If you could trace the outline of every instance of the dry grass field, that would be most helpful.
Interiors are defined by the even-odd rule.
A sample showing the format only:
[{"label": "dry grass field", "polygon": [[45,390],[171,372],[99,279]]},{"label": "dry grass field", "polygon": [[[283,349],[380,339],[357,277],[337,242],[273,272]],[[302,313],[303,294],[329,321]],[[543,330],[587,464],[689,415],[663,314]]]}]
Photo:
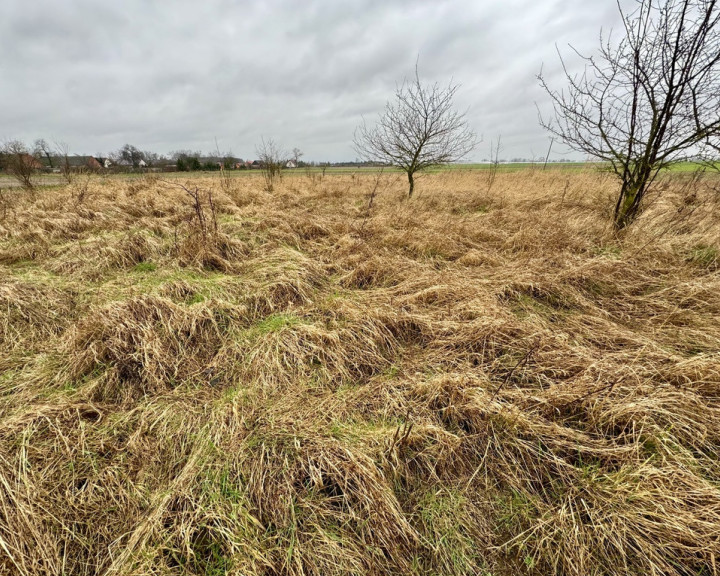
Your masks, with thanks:
[{"label": "dry grass field", "polygon": [[410,201],[398,175],[310,175],[287,178],[269,195],[258,178],[95,180],[28,193],[4,190],[0,203],[0,575],[380,575],[718,575],[720,569],[720,196],[712,180],[693,185],[685,175],[670,175],[639,221],[618,237],[609,225],[617,183],[608,176],[592,172],[528,171],[502,174],[450,171],[425,176]]}]

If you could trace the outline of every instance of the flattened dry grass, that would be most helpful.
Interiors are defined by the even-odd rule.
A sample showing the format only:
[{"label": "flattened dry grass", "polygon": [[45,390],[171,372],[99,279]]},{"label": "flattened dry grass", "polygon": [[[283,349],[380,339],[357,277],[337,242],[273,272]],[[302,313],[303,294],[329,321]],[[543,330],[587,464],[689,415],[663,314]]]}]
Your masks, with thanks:
[{"label": "flattened dry grass", "polygon": [[0,575],[147,574],[326,575],[330,574],[509,575],[717,574],[720,555],[720,308],[718,182],[671,175],[637,224],[618,237],[608,224],[616,186],[608,176],[591,172],[531,171],[501,174],[491,183],[484,173],[452,171],[423,177],[412,201],[395,175],[382,176],[370,207],[375,175],[290,176],[269,195],[258,178],[192,180],[184,188],[158,179],[89,181],[81,197],[68,187],[42,191],[32,198],[18,191],[0,223]]}]

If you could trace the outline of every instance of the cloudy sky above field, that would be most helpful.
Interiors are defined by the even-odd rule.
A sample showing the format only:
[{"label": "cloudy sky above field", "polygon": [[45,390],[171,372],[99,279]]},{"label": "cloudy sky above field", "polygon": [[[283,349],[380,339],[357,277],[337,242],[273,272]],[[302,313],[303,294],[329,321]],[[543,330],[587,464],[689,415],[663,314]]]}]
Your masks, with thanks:
[{"label": "cloudy sky above field", "polygon": [[555,45],[570,57],[568,42],[584,52],[597,48],[599,29],[619,26],[615,0],[454,0],[370,0],[360,1],[320,0],[194,1],[125,0],[119,3],[96,0],[2,0],[0,19],[0,139],[64,141],[77,153],[109,153],[126,143],[162,153],[178,149],[213,150],[216,137],[221,150],[249,159],[262,136],[273,138],[287,148],[300,147],[308,160],[348,161],[357,157],[351,146],[353,131],[363,117],[372,122],[403,78],[412,74],[418,54],[421,79],[462,84],[455,101],[483,140],[469,160],[488,158],[490,139],[502,135],[502,158],[542,156],[549,138],[538,125],[536,103],[542,108],[546,99],[535,78],[544,62],[545,75],[562,85]]}]

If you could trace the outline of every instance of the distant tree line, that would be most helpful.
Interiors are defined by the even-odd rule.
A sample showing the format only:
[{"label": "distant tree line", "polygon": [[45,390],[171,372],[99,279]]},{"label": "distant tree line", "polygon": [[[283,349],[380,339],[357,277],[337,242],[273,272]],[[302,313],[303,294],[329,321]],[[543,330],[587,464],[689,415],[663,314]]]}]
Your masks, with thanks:
[{"label": "distant tree line", "polygon": [[302,161],[303,152],[297,147],[286,153],[280,147],[270,155],[257,153],[257,159],[250,160],[235,156],[230,152],[203,152],[199,150],[180,149],[164,154],[142,149],[132,144],[126,144],[107,154],[84,155],[71,153],[66,143],[51,143],[44,139],[38,139],[31,146],[19,140],[10,140],[0,144],[0,171],[8,172],[26,179],[39,172],[64,173],[87,171],[129,172],[134,171],[178,171],[182,172],[259,169],[271,162],[276,169],[327,167],[366,167],[381,166],[385,164],[371,161],[327,162]]},{"label": "distant tree line", "polygon": [[67,145],[63,143],[50,144],[46,139],[39,139],[31,146],[19,140],[8,140],[0,145],[0,170],[8,172],[49,172],[60,173],[67,169],[75,171],[84,170],[139,171],[144,170],[163,171],[201,171],[247,169],[249,163],[229,152],[225,153],[214,152],[206,153],[189,150],[179,150],[164,154],[142,149],[128,143],[118,149],[107,154],[84,155],[70,153]]}]

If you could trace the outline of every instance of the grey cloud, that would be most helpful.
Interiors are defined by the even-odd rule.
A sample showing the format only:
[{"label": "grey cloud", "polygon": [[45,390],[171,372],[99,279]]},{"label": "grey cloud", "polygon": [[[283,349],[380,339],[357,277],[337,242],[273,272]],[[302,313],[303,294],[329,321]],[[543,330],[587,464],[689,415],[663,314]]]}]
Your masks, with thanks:
[{"label": "grey cloud", "polygon": [[[29,141],[39,137],[67,141],[77,153],[109,152],[128,142],[163,153],[176,148],[214,149],[214,138],[240,156],[252,156],[260,136],[271,136],[288,147],[299,146],[310,160],[353,159],[352,132],[364,115],[371,122],[404,77],[411,75],[419,54],[422,79],[447,83],[451,78],[462,85],[457,97],[458,108],[467,109],[469,121],[487,140],[502,133],[507,157],[543,152],[548,138],[538,126],[535,101],[543,108],[543,96],[535,78],[543,61],[550,76],[559,68],[554,48],[572,43],[586,52],[595,48],[600,27],[617,24],[616,6],[613,0],[581,3],[571,0],[447,1],[371,0],[362,2],[313,0],[307,2],[210,0],[202,3],[129,0],[118,4],[90,0],[36,1],[4,0],[0,20],[0,138],[19,138]],[[473,158],[487,157],[483,143]]]}]

